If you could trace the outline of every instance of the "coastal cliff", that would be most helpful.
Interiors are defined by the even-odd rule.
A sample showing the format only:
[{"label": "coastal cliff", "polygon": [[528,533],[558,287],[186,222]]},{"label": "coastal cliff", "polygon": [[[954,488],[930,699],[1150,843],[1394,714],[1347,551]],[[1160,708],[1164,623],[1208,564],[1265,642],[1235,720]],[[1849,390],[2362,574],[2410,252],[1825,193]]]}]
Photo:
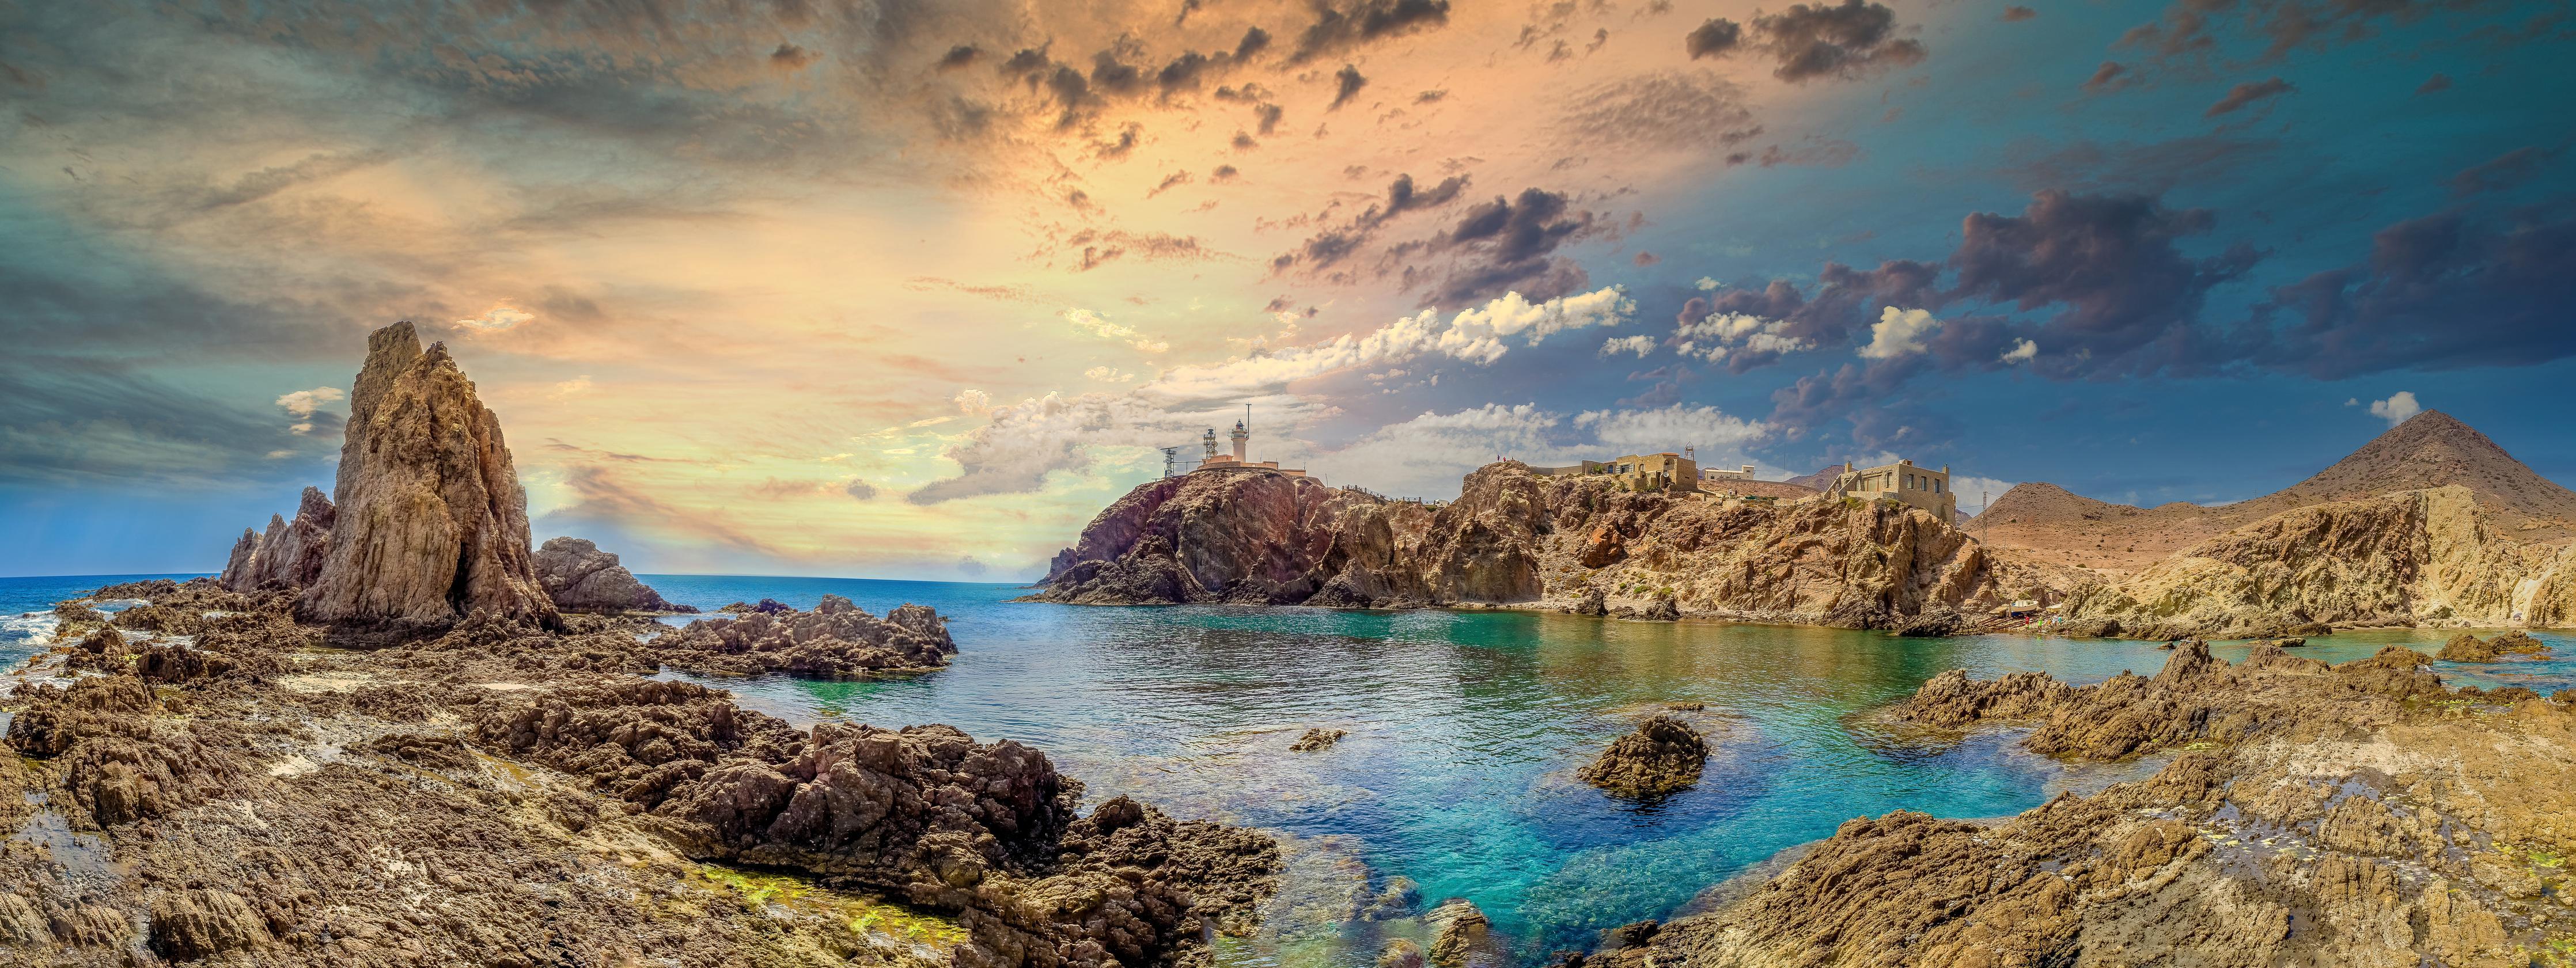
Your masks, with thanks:
[{"label": "coastal cliff", "polygon": [[1660,606],[1682,613],[1886,629],[1932,614],[1990,608],[1999,588],[1976,543],[1956,527],[1896,502],[1811,498],[1770,504],[1628,491],[1604,477],[1550,478],[1507,460],[1468,474],[1457,501],[1434,508],[1263,471],[1204,472],[1148,482],[1106,509],[1057,558],[1035,599],[1090,604],[1238,603],[1392,607],[1465,604],[1573,606],[1595,592],[1610,607],[1645,613]]}]

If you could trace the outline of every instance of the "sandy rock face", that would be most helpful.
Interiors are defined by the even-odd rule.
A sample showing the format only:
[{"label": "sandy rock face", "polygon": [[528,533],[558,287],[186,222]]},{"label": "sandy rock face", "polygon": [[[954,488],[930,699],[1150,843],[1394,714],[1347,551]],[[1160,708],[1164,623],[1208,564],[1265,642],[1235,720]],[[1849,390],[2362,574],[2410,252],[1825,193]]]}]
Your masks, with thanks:
[{"label": "sandy rock face", "polygon": [[1676,717],[1658,715],[1640,724],[1636,730],[1617,739],[1592,763],[1578,771],[1578,778],[1613,794],[1638,799],[1666,795],[1696,786],[1708,753],[1706,742],[1698,732]]},{"label": "sandy rock face", "polygon": [[272,582],[301,589],[317,579],[327,554],[336,516],[334,505],[318,488],[306,487],[293,521],[274,515],[264,533],[256,533],[246,529],[217,581],[232,591],[250,591]]},{"label": "sandy rock face", "polygon": [[590,540],[559,536],[544,543],[536,552],[534,564],[539,581],[557,608],[569,611],[608,612],[696,612],[695,607],[672,604],[636,578],[631,571],[620,564],[617,554],[602,551]]},{"label": "sandy rock face", "polygon": [[1147,482],[1102,511],[1084,531],[1078,543],[1055,557],[1042,599],[1090,604],[1213,602],[1284,604],[1308,601],[1332,577],[1352,570],[1363,573],[1356,586],[1345,582],[1345,591],[1420,596],[1419,583],[1407,574],[1368,575],[1383,570],[1399,557],[1396,547],[1417,533],[1430,512],[1302,478],[1255,470],[1203,472]]},{"label": "sandy rock face", "polygon": [[553,622],[556,611],[534,573],[525,500],[496,416],[481,404],[473,386],[441,343],[424,349],[407,321],[371,333],[367,359],[355,382],[334,500],[337,509],[329,549],[316,581],[299,600],[299,615],[320,622],[434,626],[449,623],[477,609],[508,618]]}]

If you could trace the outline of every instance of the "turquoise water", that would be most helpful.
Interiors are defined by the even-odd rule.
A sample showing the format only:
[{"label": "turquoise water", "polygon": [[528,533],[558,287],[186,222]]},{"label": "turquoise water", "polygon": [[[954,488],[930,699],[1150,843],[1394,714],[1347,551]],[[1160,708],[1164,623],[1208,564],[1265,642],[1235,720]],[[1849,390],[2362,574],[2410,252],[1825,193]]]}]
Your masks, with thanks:
[{"label": "turquoise water", "polygon": [[[644,575],[666,597],[705,608],[768,596],[805,608],[834,592],[877,612],[912,601],[946,613],[961,650],[951,669],[906,679],[841,684],[773,678],[720,680],[748,705],[799,723],[842,718],[888,726],[949,722],[984,740],[1013,738],[1045,750],[1064,772],[1087,781],[1090,801],[1131,793],[1176,814],[1247,824],[1286,835],[1300,857],[1288,893],[1310,899],[1404,875],[1420,883],[1427,903],[1462,896],[1482,908],[1525,961],[1594,942],[1598,929],[1674,912],[1702,890],[1785,848],[1829,835],[1842,820],[1903,807],[1951,817],[1996,817],[2036,806],[2057,789],[2109,781],[2016,752],[2005,735],[1931,747],[1855,725],[1851,715],[1908,694],[1925,679],[1955,666],[1980,677],[2033,669],[2078,682],[2160,667],[2166,655],[2147,643],[1995,636],[1913,641],[1850,631],[1695,622],[1640,623],[1514,612],[1346,612],[1316,609],[1100,608],[1008,603],[1013,586],[856,580]],[[1655,804],[1621,803],[1573,780],[1570,774],[1640,717],[1669,702],[1706,702],[1698,720],[1717,750],[1699,787]],[[1262,938],[1228,953],[1228,962],[1355,966],[1373,963],[1380,930],[1417,931],[1282,911]],[[2438,667],[2452,681],[2553,690],[2576,685],[2576,660]],[[2331,662],[2363,657],[2390,643],[2434,648],[2444,634],[2399,630],[2337,635],[2303,651]],[[0,615],[33,610],[108,579],[0,579]],[[1350,732],[1327,752],[1292,755],[1285,747],[1312,725]],[[2576,638],[2542,633],[2565,654],[2576,654]],[[0,659],[34,645],[0,641]],[[2212,648],[2233,661],[2243,645]]]}]

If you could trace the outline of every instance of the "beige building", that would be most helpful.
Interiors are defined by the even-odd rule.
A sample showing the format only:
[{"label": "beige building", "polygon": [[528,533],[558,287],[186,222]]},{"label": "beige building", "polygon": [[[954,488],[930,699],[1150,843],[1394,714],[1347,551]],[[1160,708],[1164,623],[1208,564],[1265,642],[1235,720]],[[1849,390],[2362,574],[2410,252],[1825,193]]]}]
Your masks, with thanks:
[{"label": "beige building", "polygon": [[1247,469],[1268,470],[1294,477],[1304,477],[1308,474],[1302,469],[1281,468],[1276,461],[1252,462],[1247,459],[1247,448],[1250,435],[1246,423],[1238,421],[1230,435],[1232,445],[1230,454],[1219,453],[1215,428],[1209,428],[1203,438],[1204,458],[1193,472],[1234,469],[1243,470]]},{"label": "beige building", "polygon": [[1909,460],[1901,460],[1896,463],[1857,470],[1849,463],[1827,493],[1868,499],[1883,498],[1897,500],[1933,513],[1945,522],[1955,520],[1956,498],[1950,490],[1950,471],[1945,464],[1938,472],[1917,467]]},{"label": "beige building", "polygon": [[1694,460],[1678,453],[1664,452],[1653,454],[1623,456],[1611,461],[1583,461],[1576,465],[1529,468],[1532,472],[1543,476],[1570,477],[1600,474],[1612,476],[1633,490],[1650,490],[1697,491],[1701,474]]},{"label": "beige building", "polygon": [[1709,482],[1755,481],[1756,465],[1740,465],[1740,470],[1726,470],[1714,468],[1706,468],[1701,471],[1701,480]]}]

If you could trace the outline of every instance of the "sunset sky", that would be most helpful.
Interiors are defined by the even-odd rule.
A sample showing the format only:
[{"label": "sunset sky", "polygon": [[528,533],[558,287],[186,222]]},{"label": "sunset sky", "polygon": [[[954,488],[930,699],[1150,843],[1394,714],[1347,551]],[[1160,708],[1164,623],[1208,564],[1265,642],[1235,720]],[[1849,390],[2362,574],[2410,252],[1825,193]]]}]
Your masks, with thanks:
[{"label": "sunset sky", "polygon": [[1769,478],[1894,455],[1955,469],[1963,499],[2039,479],[2114,502],[2235,501],[2294,483],[2419,408],[2452,412],[2559,482],[2576,484],[2566,389],[2576,378],[2576,73],[2566,4],[2431,0],[1780,3],[1157,0],[1147,3],[772,0],[0,3],[0,548],[0,575],[213,571],[237,534],[330,479],[366,331],[405,318],[452,349],[506,428],[538,532],[592,537],[640,571],[1027,580],[1105,504],[1162,469],[1160,453],[1254,406],[1253,455],[1391,494],[1443,497],[1496,454],[1544,463],[1695,446],[1702,464],[1757,463]]}]

